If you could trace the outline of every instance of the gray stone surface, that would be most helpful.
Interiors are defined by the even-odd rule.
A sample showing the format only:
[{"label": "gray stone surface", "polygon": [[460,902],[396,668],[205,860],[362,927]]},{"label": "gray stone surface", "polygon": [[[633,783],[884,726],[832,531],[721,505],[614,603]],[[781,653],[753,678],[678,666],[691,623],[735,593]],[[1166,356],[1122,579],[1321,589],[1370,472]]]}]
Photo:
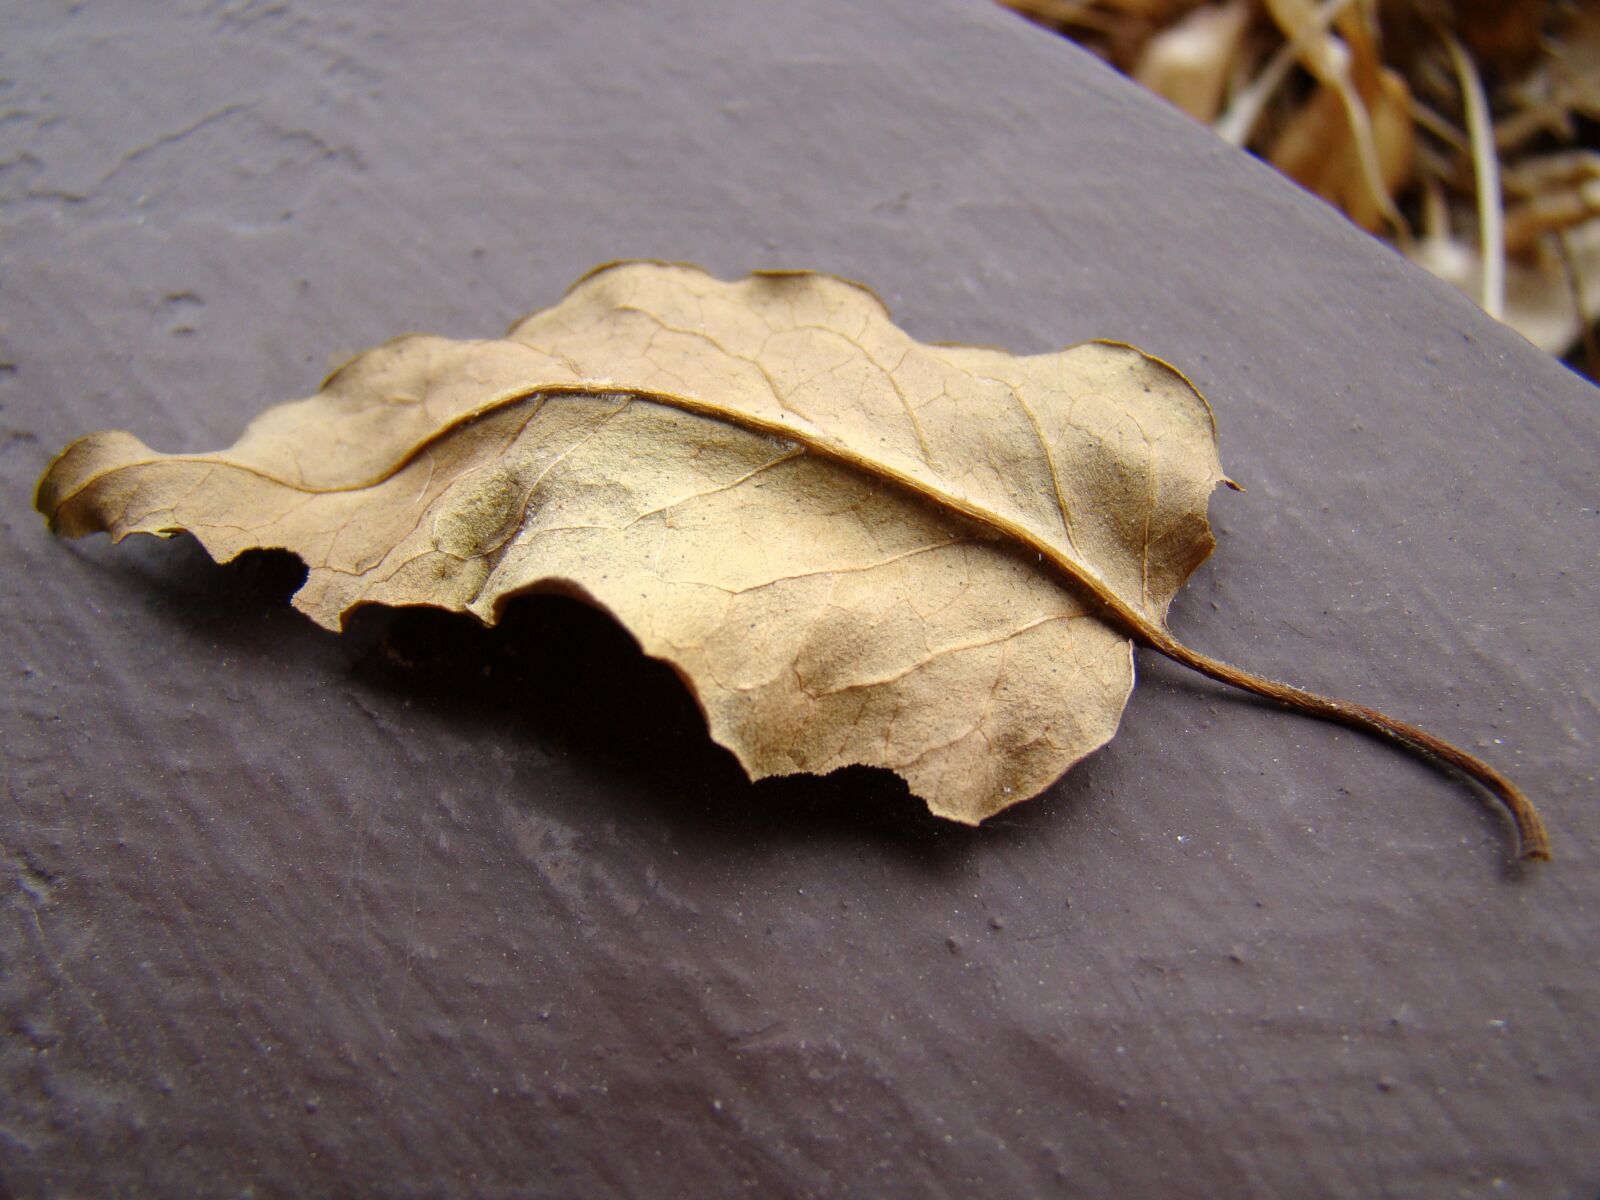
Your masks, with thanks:
[{"label": "gray stone surface", "polygon": [[[1597,392],[1304,197],[1066,45],[985,4],[358,3],[4,6],[0,44],[0,722],[5,794],[0,816],[0,1192],[10,1195],[1593,1196],[1600,1187],[1600,939],[1597,935]],[[1273,711],[1148,657],[1118,739],[1037,801],[975,832],[936,824],[890,779],[866,772],[751,787],[704,735],[684,693],[604,620],[558,601],[523,602],[493,634],[441,619],[377,617],[334,639],[286,609],[295,569],[270,557],[218,569],[189,543],[57,543],[29,507],[32,484],[56,448],[89,429],[124,427],[168,451],[222,446],[264,405],[310,392],[331,362],[402,331],[493,334],[603,259],[687,258],[726,276],[775,265],[828,269],[872,283],[914,335],[1039,351],[1095,335],[1129,339],[1185,368],[1216,405],[1226,466],[1250,491],[1214,499],[1220,546],[1173,609],[1179,635],[1236,663],[1391,710],[1489,755],[1542,803],[1557,840],[1553,866],[1509,879],[1501,820],[1451,780],[1364,737]]]}]

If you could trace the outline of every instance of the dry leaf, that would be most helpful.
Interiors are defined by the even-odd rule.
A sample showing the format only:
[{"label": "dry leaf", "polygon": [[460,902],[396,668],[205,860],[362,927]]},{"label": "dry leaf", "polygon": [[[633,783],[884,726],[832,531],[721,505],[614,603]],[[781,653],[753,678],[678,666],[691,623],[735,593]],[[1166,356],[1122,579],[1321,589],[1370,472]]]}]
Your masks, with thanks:
[{"label": "dry leaf", "polygon": [[990,350],[917,346],[865,290],[831,278],[782,274],[725,285],[689,268],[633,264],[601,272],[497,342],[404,338],[361,357],[331,377],[317,397],[263,413],[230,452],[159,457],[125,434],[84,439],[59,459],[40,493],[58,528],[69,534],[190,531],[220,560],[261,545],[293,550],[311,569],[295,605],[331,630],[360,604],[432,605],[494,621],[508,597],[535,589],[569,592],[613,613],[651,655],[672,663],[700,701],[712,733],[756,777],[859,763],[895,769],[940,814],[972,822],[1039,791],[1112,734],[1132,683],[1130,642],[995,524],[1024,531],[1155,621],[1212,544],[1203,510],[1219,476],[1210,410],[1177,373],[1130,348],[1098,344],[1029,360]]},{"label": "dry leaf", "polygon": [[1144,46],[1132,72],[1133,79],[1199,120],[1210,122],[1220,110],[1227,85],[1252,14],[1246,0],[1235,0],[1219,6],[1198,8],[1151,39]]},{"label": "dry leaf", "polygon": [[[41,480],[37,504],[64,535],[192,532],[218,560],[258,546],[290,549],[309,565],[295,605],[332,630],[361,604],[430,605],[494,621],[511,596],[541,590],[575,595],[615,615],[649,654],[673,664],[701,704],[712,733],[755,777],[863,764],[894,769],[939,814],[972,823],[1041,790],[1113,734],[1132,683],[1131,638],[1215,676],[1450,758],[1411,726],[1241,673],[1180,646],[1165,628],[1169,601],[1213,545],[1204,510],[1220,473],[1211,410],[1176,370],[1124,344],[1094,343],[1031,358],[980,348],[920,345],[893,325],[879,300],[857,284],[806,273],[768,273],[725,284],[687,266],[634,262],[601,269],[498,341],[406,337],[363,355],[333,375],[315,397],[265,411],[228,452],[158,455],[127,433],[94,434],[69,446]],[[1545,842],[1514,798],[1527,852],[1541,857]]]},{"label": "dry leaf", "polygon": [[1547,234],[1572,228],[1600,217],[1600,152],[1580,150],[1529,157],[1504,174],[1507,193],[1523,198],[1508,204],[1505,220],[1506,250],[1512,256],[1530,253]]},{"label": "dry leaf", "polygon": [[1411,173],[1414,145],[1410,92],[1401,74],[1380,66],[1366,20],[1360,12],[1344,7],[1335,20],[1346,37],[1343,43],[1328,33],[1307,36],[1322,25],[1323,14],[1311,0],[1267,0],[1267,8],[1291,44],[1302,45],[1301,62],[1321,85],[1275,140],[1267,158],[1279,170],[1346,212],[1364,228],[1374,232],[1387,226],[1404,231],[1407,226],[1392,197]]},{"label": "dry leaf", "polygon": [[[1538,0],[1406,0],[1382,4],[1366,0],[1000,0],[1101,55],[1145,86],[1203,120],[1208,113],[1219,137],[1256,154],[1367,229],[1451,278],[1476,277],[1479,306],[1559,355],[1581,342],[1591,377],[1600,369],[1600,325],[1595,324],[1588,243],[1596,209],[1595,189],[1570,181],[1528,186],[1549,159],[1595,150],[1594,122],[1600,118],[1600,4]],[[1457,223],[1475,214],[1479,231],[1460,254],[1430,231],[1419,243],[1410,225],[1439,196]]]},{"label": "dry leaf", "polygon": [[1359,123],[1352,117],[1349,96],[1329,87],[1320,87],[1273,141],[1268,157],[1272,165],[1316,195],[1346,212],[1354,222],[1370,232],[1405,226],[1390,197],[1411,175],[1414,151],[1409,92],[1402,78],[1385,68],[1373,99],[1363,108]]},{"label": "dry leaf", "polygon": [[[1600,308],[1600,216],[1544,235],[1506,264],[1504,322],[1540,349],[1556,355],[1564,354],[1578,341]],[[1482,292],[1483,260],[1475,245],[1440,228],[1406,247],[1405,253],[1415,263],[1476,299]]]}]

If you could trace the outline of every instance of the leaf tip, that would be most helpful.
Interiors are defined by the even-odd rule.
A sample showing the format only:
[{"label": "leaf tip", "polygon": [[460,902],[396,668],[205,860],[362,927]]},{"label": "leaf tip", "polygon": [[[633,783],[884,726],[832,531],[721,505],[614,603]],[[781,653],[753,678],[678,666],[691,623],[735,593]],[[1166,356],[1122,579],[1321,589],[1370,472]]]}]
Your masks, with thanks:
[{"label": "leaf tip", "polygon": [[106,529],[106,524],[97,512],[76,513],[70,502],[104,474],[152,456],[149,447],[131,434],[120,431],[105,431],[78,438],[63,449],[50,463],[36,485],[33,500],[35,509],[43,515],[52,531],[63,536],[76,537]]},{"label": "leaf tip", "polygon": [[1549,835],[1540,817],[1530,804],[1524,811],[1512,811],[1518,830],[1520,846],[1516,861],[1522,863],[1550,862],[1553,858]]}]

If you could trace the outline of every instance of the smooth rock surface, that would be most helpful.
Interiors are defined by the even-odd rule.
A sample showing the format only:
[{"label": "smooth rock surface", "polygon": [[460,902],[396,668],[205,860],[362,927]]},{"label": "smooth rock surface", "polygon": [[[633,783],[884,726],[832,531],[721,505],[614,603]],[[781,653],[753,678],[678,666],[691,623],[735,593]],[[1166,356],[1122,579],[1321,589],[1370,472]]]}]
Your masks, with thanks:
[{"label": "smooth rock surface", "polygon": [[[980,0],[796,5],[559,3],[444,5],[357,3],[8,7],[0,56],[0,681],[5,804],[0,811],[0,1192],[9,1195],[1582,1196],[1600,1190],[1600,873],[1596,391],[1321,207],[1069,46]],[[224,446],[266,404],[307,394],[338,359],[403,331],[494,334],[602,260],[637,256],[695,261],[728,278],[758,267],[815,267],[870,282],[914,336],[1041,350],[1100,335],[1130,340],[1184,368],[1215,405],[1227,470],[1250,489],[1213,500],[1220,547],[1173,607],[1179,636],[1238,664],[1396,712],[1501,764],[1545,809],[1558,861],[1508,878],[1503,822],[1460,784],[1368,738],[1271,710],[1147,656],[1119,738],[1036,801],[975,831],[939,824],[889,778],[864,771],[751,786],[712,744],[683,690],[604,619],[558,600],[522,601],[495,632],[420,614],[376,615],[334,638],[286,608],[296,566],[267,555],[216,568],[190,542],[59,543],[30,509],[31,487],[55,450],[89,429],[126,428],[166,451]]]}]

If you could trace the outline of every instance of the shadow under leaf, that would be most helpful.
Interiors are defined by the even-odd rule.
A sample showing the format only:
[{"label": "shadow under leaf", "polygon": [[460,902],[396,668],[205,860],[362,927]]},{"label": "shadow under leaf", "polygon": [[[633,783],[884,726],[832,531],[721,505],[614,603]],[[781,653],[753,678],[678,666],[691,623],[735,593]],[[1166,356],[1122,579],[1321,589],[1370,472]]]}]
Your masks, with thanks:
[{"label": "shadow under leaf", "polygon": [[[338,684],[449,730],[457,739],[541,750],[553,760],[570,760],[601,785],[607,805],[671,826],[677,834],[712,842],[831,840],[877,844],[937,862],[977,847],[1025,835],[1041,805],[1032,805],[975,830],[936,818],[887,770],[854,766],[825,776],[800,775],[750,782],[732,755],[711,740],[695,702],[669,665],[646,657],[631,636],[610,617],[577,601],[554,595],[526,595],[512,601],[495,627],[437,609],[368,607],[355,612],[342,636],[329,636],[289,609],[287,602],[305,579],[304,563],[286,550],[252,550],[225,564],[215,564],[192,538],[131,538],[113,556],[153,612],[175,626],[243,656],[269,655],[297,670],[339,672]],[[528,805],[552,803],[548,788],[517,788],[494,802]]]}]

